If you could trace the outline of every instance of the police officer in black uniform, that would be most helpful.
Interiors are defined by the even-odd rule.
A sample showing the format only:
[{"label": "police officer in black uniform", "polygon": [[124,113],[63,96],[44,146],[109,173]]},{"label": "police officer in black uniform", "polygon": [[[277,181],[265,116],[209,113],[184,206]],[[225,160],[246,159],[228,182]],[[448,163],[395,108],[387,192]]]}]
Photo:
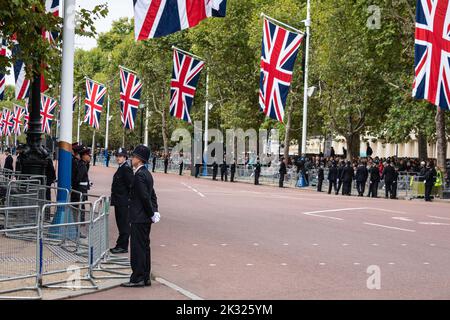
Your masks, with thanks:
[{"label": "police officer in black uniform", "polygon": [[183,169],[184,163],[183,159],[183,155],[184,154],[180,153],[179,168],[179,175],[182,176]]},{"label": "police officer in black uniform", "polygon": [[286,160],[284,159],[282,159],[279,170],[279,187],[282,188],[283,188],[284,178],[285,180],[285,175],[287,172],[286,164]]},{"label": "police officer in black uniform", "polygon": [[354,176],[354,170],[352,166],[350,161],[347,161],[346,165],[343,169],[341,177],[343,185],[342,194],[345,195],[350,196],[351,194],[351,186]]},{"label": "police officer in black uniform", "polygon": [[[90,183],[88,173],[89,168],[89,164],[91,160],[91,152],[90,148],[83,147],[82,149],[78,151],[80,158],[78,162],[77,170],[75,179],[75,183],[74,190],[78,191],[82,193],[82,198],[80,201],[87,201],[87,194],[90,187]],[[85,217],[84,208],[82,208],[80,219],[81,223],[85,221]]]},{"label": "police officer in black uniform", "polygon": [[213,165],[212,163],[213,174],[212,178],[213,180],[217,180],[218,167],[218,165],[216,161],[214,159]]},{"label": "police officer in black uniform", "polygon": [[427,163],[427,170],[424,177],[425,187],[425,201],[430,202],[431,202],[431,195],[433,187],[435,184],[437,176],[437,172],[434,167],[434,163],[431,161]]},{"label": "police officer in black uniform", "polygon": [[131,188],[130,195],[130,202],[129,211],[131,227],[131,253],[130,258],[132,273],[129,282],[122,284],[125,287],[137,287],[150,286],[151,262],[150,239],[151,224],[159,221],[160,216],[158,210],[157,197],[154,188],[154,183],[151,173],[144,166],[148,162],[150,155],[150,150],[145,146],[141,145],[136,147],[133,153],[132,160],[134,175],[134,181]]},{"label": "police officer in black uniform", "polygon": [[258,156],[257,161],[254,171],[254,183],[255,185],[259,185],[259,179],[261,171],[261,166],[260,161]]},{"label": "police officer in black uniform", "polygon": [[128,154],[124,148],[119,148],[116,154],[116,161],[119,166],[113,177],[113,180],[111,190],[111,205],[114,206],[116,222],[119,232],[119,236],[116,242],[116,246],[110,250],[111,253],[116,254],[127,253],[128,249],[130,232],[130,228],[128,208],[129,204],[129,196],[134,177],[133,171],[127,162]]},{"label": "police officer in black uniform", "polygon": [[368,170],[365,163],[361,161],[360,161],[358,166],[356,170],[355,181],[356,179],[356,186],[358,194],[359,198],[360,197],[364,196],[365,188],[366,183],[368,178]]},{"label": "police officer in black uniform", "polygon": [[343,183],[342,176],[343,170],[344,168],[343,161],[340,161],[338,166],[337,167],[337,186],[338,184],[335,194],[338,195]]},{"label": "police officer in black uniform", "polygon": [[223,181],[227,182],[228,180],[228,169],[225,157],[223,160],[223,163],[221,165],[221,181]]},{"label": "police officer in black uniform", "polygon": [[230,171],[231,175],[230,178],[230,182],[234,182],[235,175],[236,169],[236,159],[234,159],[233,162],[230,167]]},{"label": "police officer in black uniform", "polygon": [[324,177],[324,173],[323,164],[321,163],[319,164],[318,173],[318,179],[317,190],[318,192],[322,192],[322,188]]},{"label": "police officer in black uniform", "polygon": [[164,159],[164,173],[167,174],[168,167],[169,161],[169,155],[167,154],[165,154]]},{"label": "police officer in black uniform", "polygon": [[386,165],[383,170],[381,180],[385,180],[385,198],[393,197],[392,188],[393,183],[395,178],[395,171],[394,167],[391,166],[391,163],[389,159],[388,159],[386,163]]},{"label": "police officer in black uniform", "polygon": [[156,163],[157,157],[156,158],[156,153],[154,153],[152,159],[152,172],[155,172]]},{"label": "police officer in black uniform", "polygon": [[370,177],[370,186],[371,188],[370,193],[373,198],[377,198],[378,196],[378,185],[380,181],[380,176],[377,162],[373,162],[375,163],[372,163],[372,166],[369,171]]},{"label": "police officer in black uniform", "polygon": [[10,153],[10,151],[8,148],[5,152],[7,157],[6,156],[4,167],[6,169],[10,169],[8,170],[14,171],[13,164],[13,158]]},{"label": "police officer in black uniform", "polygon": [[[78,163],[80,159],[79,153],[78,153],[83,147],[76,142],[72,144],[72,166],[71,171],[72,169],[71,181],[71,185],[73,190],[76,190],[76,181],[78,170]],[[80,199],[78,193],[71,193],[71,202],[80,202]]]},{"label": "police officer in black uniform", "polygon": [[331,192],[334,186],[334,191],[337,192],[337,185],[338,173],[336,163],[337,162],[333,161],[331,167],[329,167],[328,176],[327,178],[329,182],[329,185],[328,194],[331,194]]}]

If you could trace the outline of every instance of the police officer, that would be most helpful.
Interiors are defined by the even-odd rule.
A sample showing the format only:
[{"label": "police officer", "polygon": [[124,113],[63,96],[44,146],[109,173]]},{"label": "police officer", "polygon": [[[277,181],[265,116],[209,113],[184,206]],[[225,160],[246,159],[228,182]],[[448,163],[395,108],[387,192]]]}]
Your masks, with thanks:
[{"label": "police officer", "polygon": [[359,198],[364,196],[365,188],[366,183],[368,178],[368,170],[366,166],[366,164],[361,161],[360,161],[356,170],[355,181],[356,179],[356,186]]},{"label": "police officer", "polygon": [[334,186],[334,191],[337,192],[337,186],[338,172],[337,168],[336,163],[337,162],[333,161],[331,166],[329,169],[328,173],[328,177],[329,185],[328,194],[331,194],[331,192]]},{"label": "police officer", "polygon": [[259,185],[259,179],[261,171],[261,166],[260,161],[258,156],[257,161],[254,171],[254,183],[255,185]]},{"label": "police officer", "polygon": [[218,165],[214,159],[213,165],[212,163],[213,174],[212,178],[214,181],[217,180],[218,167]]},{"label": "police officer", "polygon": [[284,178],[285,180],[285,175],[287,172],[286,164],[286,160],[284,159],[282,159],[279,170],[279,187],[282,188],[283,188]]},{"label": "police officer", "polygon": [[114,254],[127,253],[128,249],[130,230],[128,207],[129,194],[134,177],[133,171],[127,162],[128,154],[124,148],[119,148],[116,154],[116,161],[119,166],[115,174],[114,173],[111,189],[111,205],[114,206],[116,222],[119,232],[119,236],[116,242],[116,246],[109,251]]},{"label": "police officer", "polygon": [[344,168],[343,161],[340,161],[338,166],[337,169],[337,181],[338,179],[337,185],[338,183],[337,189],[335,193],[337,195],[339,194],[339,190],[341,189],[343,182],[342,178],[341,178],[343,171]]},{"label": "police officer", "polygon": [[341,178],[342,180],[343,185],[342,194],[345,195],[350,196],[351,194],[351,186],[354,176],[354,170],[352,166],[350,161],[347,161],[346,165],[343,169]]},{"label": "police officer", "polygon": [[135,148],[132,158],[132,163],[134,174],[134,179],[130,193],[130,199],[129,214],[131,226],[131,251],[130,258],[132,273],[129,282],[122,284],[123,287],[137,287],[150,286],[151,262],[150,239],[151,224],[159,221],[160,217],[158,210],[157,197],[154,188],[154,183],[151,173],[143,166],[148,162],[150,155],[150,151],[147,146],[140,145]]},{"label": "police officer", "polygon": [[152,172],[155,172],[156,163],[157,157],[156,158],[156,153],[154,153],[152,159]]},{"label": "police officer", "polygon": [[6,153],[6,157],[4,167],[6,169],[10,169],[8,170],[14,171],[13,164],[13,159],[10,153],[10,151],[8,148],[5,153]]},{"label": "police officer", "polygon": [[[88,173],[88,165],[91,160],[91,152],[90,148],[82,147],[82,149],[78,151],[79,157],[80,155],[80,160],[78,161],[77,170],[74,183],[75,183],[74,190],[78,191],[82,193],[82,199],[77,201],[87,201],[87,194],[90,187],[90,183]],[[81,223],[85,221],[84,209],[82,209],[80,219]]]},{"label": "police officer", "polygon": [[233,162],[230,167],[230,171],[231,175],[230,178],[230,182],[234,182],[235,175],[236,169],[236,159],[234,159]]},{"label": "police officer", "polygon": [[164,159],[164,173],[167,174],[168,167],[169,161],[169,155],[167,154],[165,154]]},{"label": "police officer", "polygon": [[371,190],[370,188],[370,193],[373,198],[377,198],[378,196],[378,185],[380,181],[380,175],[378,165],[377,167],[378,163],[377,162],[373,162],[375,163],[372,163],[372,166],[369,171],[370,177],[370,184]]},{"label": "police officer", "polygon": [[179,175],[182,176],[183,169],[184,163],[183,159],[183,155],[184,154],[180,153],[179,168]]},{"label": "police officer", "polygon": [[221,181],[223,181],[227,182],[228,180],[228,170],[226,160],[224,157],[223,163],[221,165]]},{"label": "police officer", "polygon": [[431,161],[427,163],[427,170],[424,177],[425,189],[425,201],[430,202],[431,202],[431,195],[432,189],[436,181],[437,172],[436,171],[434,167],[434,163]]},{"label": "police officer", "polygon": [[391,165],[390,159],[388,159],[386,163],[386,165],[383,170],[381,180],[385,180],[385,198],[393,197],[392,190],[392,185],[394,181],[395,175],[395,169]]},{"label": "police officer", "polygon": [[322,188],[324,177],[324,173],[323,164],[321,163],[319,164],[318,173],[318,179],[317,190],[318,192],[322,192]]},{"label": "police officer", "polygon": [[397,183],[399,175],[399,169],[396,165],[394,175],[394,180],[392,186],[392,194],[391,199],[398,199],[397,196],[397,187],[398,183]]},{"label": "police officer", "polygon": [[200,163],[196,163],[195,166],[195,178],[198,178],[200,172],[200,168],[201,164]]}]

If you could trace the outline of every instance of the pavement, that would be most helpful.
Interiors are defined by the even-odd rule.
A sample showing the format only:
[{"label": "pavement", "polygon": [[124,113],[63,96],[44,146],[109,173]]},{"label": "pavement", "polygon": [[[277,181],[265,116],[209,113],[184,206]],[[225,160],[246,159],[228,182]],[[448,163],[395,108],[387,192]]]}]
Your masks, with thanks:
[{"label": "pavement", "polygon": [[[450,204],[441,202],[426,203],[422,200],[390,200],[329,195],[308,190],[216,181],[171,174],[153,173],[162,221],[152,226],[151,236],[152,258],[152,274],[156,279],[151,287],[132,289],[118,287],[108,290],[81,296],[74,299],[323,299],[450,299]],[[93,194],[108,194],[114,169],[96,166],[90,169],[91,179],[94,183]],[[111,214],[111,246],[118,232]]]}]

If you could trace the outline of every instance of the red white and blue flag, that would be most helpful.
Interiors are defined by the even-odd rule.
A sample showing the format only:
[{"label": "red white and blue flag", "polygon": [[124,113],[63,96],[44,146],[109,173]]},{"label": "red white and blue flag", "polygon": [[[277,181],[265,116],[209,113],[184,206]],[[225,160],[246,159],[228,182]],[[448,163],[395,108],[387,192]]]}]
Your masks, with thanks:
[{"label": "red white and blue flag", "polygon": [[74,96],[73,99],[73,112],[75,112],[77,100],[78,100],[78,96]]},{"label": "red white and blue flag", "polygon": [[[13,66],[15,78],[15,99],[20,100],[28,98],[29,94],[30,80],[26,79],[25,65],[22,60],[16,60],[14,66]],[[20,50],[19,45],[20,44],[16,43],[13,48],[13,53],[12,51],[13,56],[19,55]]]},{"label": "red white and blue flag", "polygon": [[450,106],[450,23],[449,0],[418,0],[416,10],[415,51],[415,79],[413,85],[413,97],[417,99],[424,99],[435,105],[448,110]]},{"label": "red white and blue flag", "polygon": [[173,69],[171,83],[170,114],[174,117],[191,123],[190,112],[200,75],[205,63],[202,61],[194,58],[177,50],[174,50],[173,55],[174,62],[173,63]]},{"label": "red white and blue flag", "polygon": [[264,18],[264,25],[262,47],[260,82],[259,99],[260,108],[267,117],[283,122],[285,105],[292,79],[293,70],[300,46],[303,39],[303,35],[289,31]]},{"label": "red white and blue flag", "polygon": [[12,119],[13,115],[11,111],[8,109],[3,109],[3,113],[1,123],[2,121],[2,134],[5,136],[10,136],[12,131],[13,124]]},{"label": "red white and blue flag", "polygon": [[57,104],[57,100],[51,98],[43,94],[41,94],[41,104],[40,108],[41,124],[41,132],[48,134],[51,134],[51,125],[55,117],[55,113]]},{"label": "red white and blue flag", "polygon": [[[0,100],[3,100],[4,98],[4,92],[6,84],[6,76],[4,73],[0,73]],[[0,36],[0,56],[6,56],[6,41],[2,38]]]},{"label": "red white and blue flag", "polygon": [[20,126],[22,123],[22,118],[24,117],[25,113],[25,108],[18,105],[14,104],[14,111],[12,119],[13,127],[12,126],[12,131],[16,136],[20,136],[21,134]]},{"label": "red white and blue flag", "polygon": [[103,104],[106,92],[106,88],[105,86],[94,81],[90,79],[86,79],[86,87],[85,110],[85,115],[84,122],[88,124],[95,129],[99,129],[100,118],[103,106]]},{"label": "red white and blue flag", "polygon": [[128,129],[133,130],[135,125],[135,120],[140,101],[142,87],[142,83],[136,74],[122,68],[120,68],[120,96],[121,118],[124,128]]},{"label": "red white and blue flag", "polygon": [[[51,14],[56,17],[59,17],[60,0],[46,0],[45,3],[46,12]],[[50,43],[55,43],[57,36],[58,38],[58,34],[59,33],[55,32],[44,31],[43,37],[46,39],[49,39]]]},{"label": "red white and blue flag", "polygon": [[135,36],[136,40],[142,40],[161,37],[186,29],[191,28],[197,25],[203,20],[210,17],[225,17],[226,11],[226,0],[134,0]]},{"label": "red white and blue flag", "polygon": [[24,124],[24,132],[27,132],[28,130],[29,117],[30,115],[29,116],[28,105],[28,100],[26,100],[25,108],[25,112],[23,117],[24,121],[23,126]]}]

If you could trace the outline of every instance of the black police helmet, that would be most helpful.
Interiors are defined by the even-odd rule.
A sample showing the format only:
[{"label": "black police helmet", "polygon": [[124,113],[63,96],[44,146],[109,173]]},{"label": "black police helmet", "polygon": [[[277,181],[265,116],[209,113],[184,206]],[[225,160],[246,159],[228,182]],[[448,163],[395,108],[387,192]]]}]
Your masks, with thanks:
[{"label": "black police helmet", "polygon": [[149,148],[143,145],[140,145],[136,147],[133,152],[133,156],[137,157],[145,163],[147,163],[150,157],[150,152]]}]

